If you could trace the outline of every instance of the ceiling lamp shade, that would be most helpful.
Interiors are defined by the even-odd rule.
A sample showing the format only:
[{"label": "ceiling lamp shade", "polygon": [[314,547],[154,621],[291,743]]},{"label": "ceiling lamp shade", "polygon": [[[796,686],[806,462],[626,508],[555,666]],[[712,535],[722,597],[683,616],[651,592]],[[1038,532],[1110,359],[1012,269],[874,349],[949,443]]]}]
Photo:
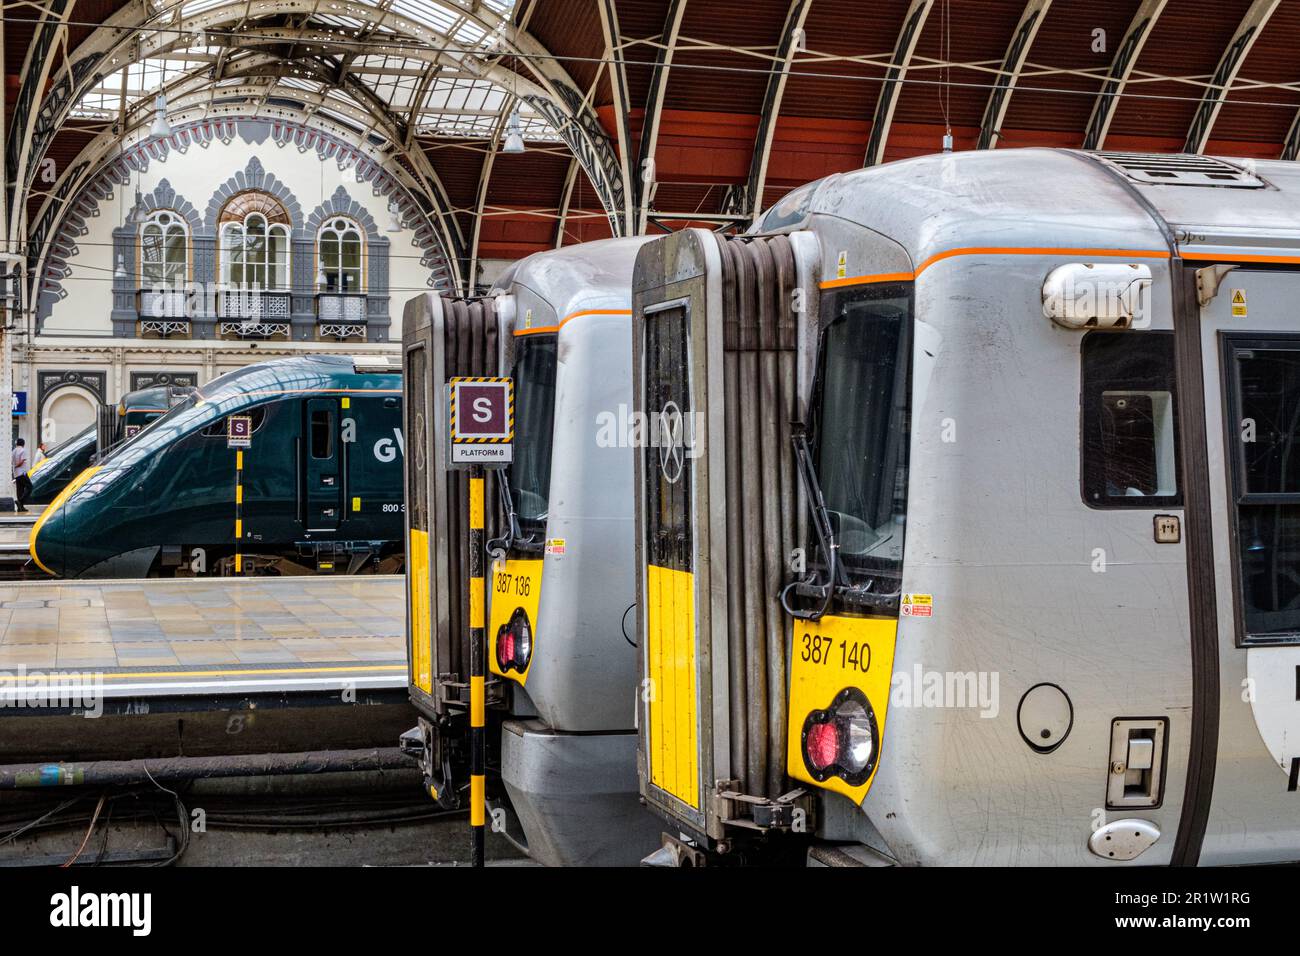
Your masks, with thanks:
[{"label": "ceiling lamp shade", "polygon": [[151,137],[162,138],[171,135],[172,129],[167,117],[167,102],[165,94],[160,93],[154,100],[155,114],[150,133]]},{"label": "ceiling lamp shade", "polygon": [[526,152],[521,130],[520,109],[516,106],[509,115],[507,122],[505,139],[502,152],[508,154],[520,154]]}]

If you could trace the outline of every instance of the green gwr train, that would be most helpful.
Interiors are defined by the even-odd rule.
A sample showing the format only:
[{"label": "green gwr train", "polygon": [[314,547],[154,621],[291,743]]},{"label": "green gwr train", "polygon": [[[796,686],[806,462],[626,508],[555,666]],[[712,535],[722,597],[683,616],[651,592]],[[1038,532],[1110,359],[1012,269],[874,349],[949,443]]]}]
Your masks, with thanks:
[{"label": "green gwr train", "polygon": [[128,578],[230,573],[397,572],[403,567],[401,376],[382,361],[318,355],[258,363],[226,374],[199,389],[70,482],[35,523],[30,540],[31,559],[43,572],[60,577]]},{"label": "green gwr train", "polygon": [[[57,445],[29,470],[28,475],[32,482],[32,492],[27,501],[36,504],[49,504],[74,479],[93,463],[99,447],[98,428],[93,424]],[[113,424],[112,447],[129,438],[160,417],[194,391],[190,386],[158,386],[126,393],[117,404],[117,412]]]}]

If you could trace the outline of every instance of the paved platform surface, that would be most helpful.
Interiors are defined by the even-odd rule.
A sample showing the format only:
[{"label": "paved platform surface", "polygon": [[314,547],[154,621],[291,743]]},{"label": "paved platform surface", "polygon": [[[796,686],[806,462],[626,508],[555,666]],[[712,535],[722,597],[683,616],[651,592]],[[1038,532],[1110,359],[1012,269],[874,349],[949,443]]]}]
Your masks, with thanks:
[{"label": "paved platform surface", "polygon": [[32,527],[37,519],[37,514],[23,515],[13,515],[0,512],[0,548],[5,548],[9,550],[27,552]]},{"label": "paved platform surface", "polygon": [[360,576],[166,579],[136,581],[18,582],[0,584],[0,697],[27,681],[17,670],[62,674],[102,686],[102,697],[156,693],[200,693],[313,689],[354,686],[393,687],[406,685],[403,576]]}]

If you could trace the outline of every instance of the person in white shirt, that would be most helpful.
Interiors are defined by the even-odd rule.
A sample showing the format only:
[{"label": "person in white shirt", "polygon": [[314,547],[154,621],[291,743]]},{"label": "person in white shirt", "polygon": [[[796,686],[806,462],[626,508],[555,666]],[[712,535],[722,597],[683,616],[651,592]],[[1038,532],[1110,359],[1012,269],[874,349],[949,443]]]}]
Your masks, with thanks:
[{"label": "person in white shirt", "polygon": [[17,513],[26,513],[25,501],[32,491],[32,483],[27,474],[29,466],[29,458],[24,439],[20,438],[16,441],[12,456],[12,473],[17,491],[16,508]]}]

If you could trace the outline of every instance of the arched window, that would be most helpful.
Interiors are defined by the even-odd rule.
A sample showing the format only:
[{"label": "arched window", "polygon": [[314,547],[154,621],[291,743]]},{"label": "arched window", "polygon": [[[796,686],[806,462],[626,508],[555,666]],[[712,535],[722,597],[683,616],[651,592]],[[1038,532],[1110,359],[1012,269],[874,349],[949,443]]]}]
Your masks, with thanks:
[{"label": "arched window", "polygon": [[333,217],[325,221],[318,235],[318,267],[316,280],[320,286],[318,291],[333,293],[360,293],[362,289],[362,267],[364,247],[361,229],[351,218]]},{"label": "arched window", "polygon": [[172,210],[156,210],[145,220],[140,229],[141,265],[142,287],[149,289],[164,287],[175,289],[183,286],[188,280],[188,231],[184,220]]},{"label": "arched window", "polygon": [[219,220],[222,282],[228,288],[244,290],[287,290],[289,286],[289,254],[290,220],[282,205],[273,196],[255,191],[248,191],[234,196],[223,210]]}]

